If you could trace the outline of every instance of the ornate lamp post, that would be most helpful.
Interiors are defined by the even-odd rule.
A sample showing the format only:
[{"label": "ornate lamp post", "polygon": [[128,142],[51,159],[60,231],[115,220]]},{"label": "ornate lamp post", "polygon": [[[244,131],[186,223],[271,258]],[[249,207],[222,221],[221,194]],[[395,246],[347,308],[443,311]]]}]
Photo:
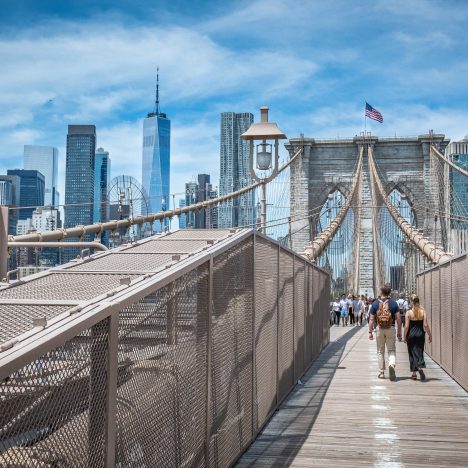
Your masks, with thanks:
[{"label": "ornate lamp post", "polygon": [[[260,230],[265,232],[266,226],[266,184],[274,178],[278,172],[279,148],[279,140],[287,138],[285,134],[281,132],[276,123],[268,121],[268,107],[264,106],[260,108],[260,114],[261,118],[259,123],[253,123],[247,131],[241,137],[250,142],[250,148],[249,165],[251,177],[257,181],[261,182],[262,193],[261,204],[261,225]],[[264,174],[260,178],[256,173],[254,167],[254,141],[261,141],[256,146],[256,168],[262,171],[270,171],[269,175]],[[272,168],[272,150],[274,144],[274,165]],[[267,140],[273,140],[273,143],[267,143]]]}]

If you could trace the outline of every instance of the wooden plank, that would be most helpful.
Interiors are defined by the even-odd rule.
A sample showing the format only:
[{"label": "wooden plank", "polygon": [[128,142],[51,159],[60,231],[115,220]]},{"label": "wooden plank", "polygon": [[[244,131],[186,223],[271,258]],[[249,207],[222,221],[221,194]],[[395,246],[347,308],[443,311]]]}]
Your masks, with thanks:
[{"label": "wooden plank", "polygon": [[397,342],[397,381],[383,380],[377,378],[378,371],[375,341],[368,341],[367,327],[331,327],[331,344],[324,350],[304,377],[304,385],[295,388],[237,464],[236,467],[282,467],[286,466],[303,467],[349,467],[364,466],[387,467],[468,467],[468,394],[427,356],[426,382],[411,380],[406,345]]}]

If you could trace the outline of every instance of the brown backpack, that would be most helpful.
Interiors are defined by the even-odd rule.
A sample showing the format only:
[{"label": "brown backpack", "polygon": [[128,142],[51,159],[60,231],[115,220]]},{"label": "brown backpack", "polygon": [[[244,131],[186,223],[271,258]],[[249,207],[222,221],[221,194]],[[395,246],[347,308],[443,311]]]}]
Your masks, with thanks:
[{"label": "brown backpack", "polygon": [[392,315],[389,309],[389,300],[383,301],[379,299],[379,303],[378,310],[376,316],[378,325],[382,329],[389,329],[392,325]]}]

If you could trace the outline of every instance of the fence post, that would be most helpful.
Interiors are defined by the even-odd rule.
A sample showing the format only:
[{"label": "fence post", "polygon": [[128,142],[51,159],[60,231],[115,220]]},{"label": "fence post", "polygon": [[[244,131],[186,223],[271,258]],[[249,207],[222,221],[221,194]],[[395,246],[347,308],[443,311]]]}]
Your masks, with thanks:
[{"label": "fence post", "polygon": [[118,363],[118,329],[119,313],[115,312],[110,316],[109,321],[108,362],[108,390],[107,397],[106,420],[106,460],[105,467],[110,468],[115,467],[116,444],[116,417],[117,407],[116,403],[117,393]]},{"label": "fence post", "polygon": [[451,316],[451,375],[453,376],[455,375],[454,368],[454,322],[455,324],[454,316],[454,312],[452,311],[456,310],[453,303],[454,298],[453,291],[453,263],[451,259],[450,262],[450,288],[451,304],[451,308],[450,312]]},{"label": "fence post", "polygon": [[256,423],[258,411],[258,406],[256,390],[256,344],[255,342],[256,338],[255,333],[256,311],[256,232],[254,229],[253,234],[253,252],[252,267],[253,271],[252,282],[252,299],[253,297],[252,312],[252,440],[254,440],[256,433]]},{"label": "fence post", "polygon": [[0,206],[0,281],[7,278],[6,277],[8,269],[8,206]]},{"label": "fence post", "polygon": [[295,275],[296,271],[295,270],[296,257],[297,256],[293,255],[293,266],[292,270],[293,288],[293,337],[292,341],[293,355],[293,374],[292,385],[294,386],[295,382],[296,372],[296,348],[295,350],[296,342],[296,329],[295,331],[296,319],[295,315],[297,310],[296,303],[296,286],[295,282],[296,278]]},{"label": "fence post", "polygon": [[280,373],[279,366],[279,347],[280,339],[279,341],[280,326],[279,328],[280,320],[280,302],[279,298],[280,290],[280,252],[281,248],[278,243],[277,256],[277,286],[276,290],[277,290],[276,296],[277,296],[276,300],[277,304],[277,322],[276,345],[276,407],[279,402],[279,371]]},{"label": "fence post", "polygon": [[304,342],[303,363],[303,367],[301,371],[301,375],[308,367],[307,354],[307,320],[309,308],[309,283],[310,267],[304,259],[304,302],[305,300],[304,309]]},{"label": "fence post", "polygon": [[212,327],[213,305],[213,257],[211,254],[209,262],[208,304],[207,336],[207,361],[206,384],[206,425],[205,432],[206,430],[205,441],[205,467],[210,468],[210,449],[211,427],[211,380],[212,358],[212,348],[211,344],[212,338]]},{"label": "fence post", "polygon": [[107,445],[107,429],[108,425],[106,419],[108,415],[109,384],[108,377],[110,354],[110,339],[109,335],[110,327],[110,319],[109,317],[91,327],[89,340],[90,346],[89,350],[90,354],[89,389],[89,413],[88,436],[88,466],[102,466],[108,454]]}]

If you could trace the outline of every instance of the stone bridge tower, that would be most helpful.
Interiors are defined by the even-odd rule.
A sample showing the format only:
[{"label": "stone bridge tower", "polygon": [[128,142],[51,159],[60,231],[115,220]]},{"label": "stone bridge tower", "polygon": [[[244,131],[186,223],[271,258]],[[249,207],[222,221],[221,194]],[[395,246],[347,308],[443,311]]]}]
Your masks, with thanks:
[{"label": "stone bridge tower", "polygon": [[[290,196],[292,225],[290,230],[296,233],[292,239],[292,248],[300,252],[317,234],[316,217],[311,215],[326,203],[328,195],[338,189],[347,197],[349,193],[361,145],[366,144],[372,145],[375,160],[387,189],[387,196],[395,189],[406,196],[415,216],[416,226],[424,231],[425,235],[431,239],[436,238],[442,245],[446,242],[444,225],[440,223],[440,216],[436,222],[434,214],[443,210],[438,182],[431,169],[430,147],[431,141],[443,152],[449,142],[442,134],[428,134],[415,137],[393,138],[366,137],[358,136],[348,139],[322,140],[310,138],[300,138],[290,139],[286,146],[291,156],[303,145],[304,151],[303,157],[296,160],[291,166],[291,177]],[[369,253],[373,250],[371,204],[367,158],[367,152],[364,152],[363,179],[361,194],[362,207],[360,233],[361,244],[359,251]],[[362,293],[371,289],[373,274],[372,255],[360,256],[360,275],[359,288]]]}]

